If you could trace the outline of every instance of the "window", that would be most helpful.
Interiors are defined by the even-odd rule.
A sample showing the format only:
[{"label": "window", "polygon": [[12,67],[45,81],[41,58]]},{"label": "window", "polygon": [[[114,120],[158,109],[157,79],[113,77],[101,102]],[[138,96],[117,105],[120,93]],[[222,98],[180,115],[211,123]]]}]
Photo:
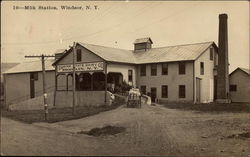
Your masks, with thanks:
[{"label": "window", "polygon": [[179,74],[185,74],[185,62],[179,62]]},{"label": "window", "polygon": [[151,76],[156,76],[157,74],[157,64],[151,64]]},{"label": "window", "polygon": [[141,93],[145,95],[146,95],[146,86],[144,85],[142,86],[141,87]]},{"label": "window", "polygon": [[237,89],[237,85],[230,85],[230,91],[235,91],[236,93]]},{"label": "window", "polygon": [[139,44],[135,44],[135,50],[145,50],[146,48],[146,43],[137,43]]},{"label": "window", "polygon": [[144,64],[145,65],[140,65],[140,76],[146,76],[146,65]]},{"label": "window", "polygon": [[210,48],[210,60],[213,60],[214,53],[214,49],[212,48]]},{"label": "window", "polygon": [[132,75],[133,77],[133,71],[132,70],[128,70],[128,81],[131,82],[132,82],[133,78]]},{"label": "window", "polygon": [[179,98],[185,98],[185,85],[179,85]]},{"label": "window", "polygon": [[168,86],[166,85],[162,85],[162,98],[168,98]]},{"label": "window", "polygon": [[200,62],[200,75],[204,75],[204,62]]},{"label": "window", "polygon": [[81,49],[77,49],[77,62],[80,62],[82,58],[82,56]]},{"label": "window", "polygon": [[33,80],[38,80],[38,72],[33,72],[32,74],[31,72],[30,79]]},{"label": "window", "polygon": [[162,63],[162,75],[168,75],[168,64],[166,63]]}]

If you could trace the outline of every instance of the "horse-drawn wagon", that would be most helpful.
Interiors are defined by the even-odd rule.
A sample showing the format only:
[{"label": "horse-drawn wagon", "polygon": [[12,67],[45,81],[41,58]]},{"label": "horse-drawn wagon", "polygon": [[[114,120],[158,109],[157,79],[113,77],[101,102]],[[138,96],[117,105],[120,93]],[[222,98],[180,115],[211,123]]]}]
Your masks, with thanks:
[{"label": "horse-drawn wagon", "polygon": [[131,89],[130,90],[128,95],[127,106],[128,107],[132,107],[141,108],[141,94],[139,90],[140,89],[133,88]]}]

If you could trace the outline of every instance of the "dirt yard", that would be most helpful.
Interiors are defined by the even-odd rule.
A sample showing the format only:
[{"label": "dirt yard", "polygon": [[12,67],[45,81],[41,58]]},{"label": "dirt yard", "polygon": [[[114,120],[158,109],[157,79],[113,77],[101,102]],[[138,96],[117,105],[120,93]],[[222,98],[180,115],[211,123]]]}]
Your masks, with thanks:
[{"label": "dirt yard", "polygon": [[[125,155],[162,156],[203,157],[247,157],[250,153],[250,140],[249,136],[250,128],[250,113],[208,113],[193,111],[187,111],[176,109],[170,109],[159,105],[153,106],[143,105],[142,109],[128,108],[122,106],[114,110],[100,113],[96,115],[80,119],[54,123],[40,123],[26,124],[5,118],[1,118],[1,153],[4,155]],[[93,130],[99,130],[104,127],[109,128],[112,126],[125,129],[120,129],[119,133],[111,135],[106,134],[95,136],[84,134]]]}]

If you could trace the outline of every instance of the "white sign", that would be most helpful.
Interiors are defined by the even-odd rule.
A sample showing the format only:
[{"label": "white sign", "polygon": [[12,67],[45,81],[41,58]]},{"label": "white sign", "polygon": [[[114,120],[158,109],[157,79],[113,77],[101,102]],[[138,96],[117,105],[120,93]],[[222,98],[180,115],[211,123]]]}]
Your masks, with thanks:
[{"label": "white sign", "polygon": [[[75,71],[77,72],[81,72],[96,71],[103,71],[104,69],[104,63],[102,62],[95,62],[93,63],[87,63],[75,64]],[[73,72],[73,64],[69,64],[65,65],[58,65],[57,68],[57,72],[65,73],[72,72]]]}]

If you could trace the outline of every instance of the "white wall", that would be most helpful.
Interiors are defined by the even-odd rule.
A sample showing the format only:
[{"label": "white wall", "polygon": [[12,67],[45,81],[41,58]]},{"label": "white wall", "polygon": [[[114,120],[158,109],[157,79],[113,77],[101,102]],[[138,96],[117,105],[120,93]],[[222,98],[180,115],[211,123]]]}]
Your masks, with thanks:
[{"label": "white wall", "polygon": [[[85,48],[79,45],[78,46],[77,44],[76,49],[81,49],[82,51],[82,60],[79,62],[77,62],[77,55],[75,55],[75,59],[76,63],[81,63],[96,62],[103,61],[103,59],[102,59],[98,56],[95,54],[91,52]],[[72,51],[60,61],[59,60],[58,65],[68,64],[72,64],[73,60],[73,55]]]},{"label": "white wall", "polygon": [[133,82],[130,83],[135,87],[136,87],[136,67],[137,66],[128,64],[114,63],[108,63],[107,66],[107,73],[110,72],[120,72],[123,76],[123,80],[125,80],[128,84],[128,70],[130,70],[130,68],[133,72]]},{"label": "white wall", "polygon": [[[214,66],[214,62],[215,58],[219,58],[218,57],[217,54],[214,48],[214,58],[213,60],[210,60],[210,48],[208,48],[195,62],[195,84],[194,82],[195,89],[195,93],[194,91],[195,97],[195,102],[196,100],[196,77],[201,78],[200,87],[200,102],[202,103],[213,102],[214,100],[214,76],[213,72]],[[204,62],[204,75],[201,75],[200,72],[200,62]],[[214,46],[209,46],[212,47]],[[215,56],[216,54],[216,57]]]},{"label": "white wall", "polygon": [[[161,63],[157,63],[157,75],[155,76],[151,76],[151,64],[147,64],[146,67],[146,76],[140,76],[140,68],[138,64],[138,70],[137,74],[138,78],[137,83],[139,87],[143,85],[147,86],[146,87],[146,93],[151,92],[151,88],[153,87],[157,88],[157,99],[161,101],[162,102],[193,102],[193,61],[186,61],[185,64],[186,69],[185,70],[185,74],[181,75],[179,73],[179,63],[177,62],[172,62],[168,63],[168,75],[162,75],[162,67]],[[184,98],[179,98],[179,85],[185,85],[186,91],[186,97]],[[168,87],[168,98],[162,98],[161,92],[162,94],[161,87],[163,85],[167,85]]]}]

